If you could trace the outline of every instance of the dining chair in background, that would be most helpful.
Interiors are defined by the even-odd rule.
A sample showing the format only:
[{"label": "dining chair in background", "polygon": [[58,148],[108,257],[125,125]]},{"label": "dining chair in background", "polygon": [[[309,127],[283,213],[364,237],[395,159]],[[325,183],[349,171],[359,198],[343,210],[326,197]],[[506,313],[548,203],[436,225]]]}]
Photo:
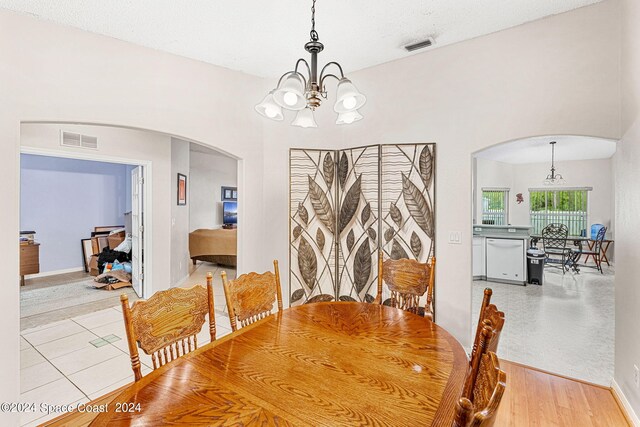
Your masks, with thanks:
[{"label": "dining chair in background", "polygon": [[278,260],[273,260],[274,272],[269,271],[261,274],[253,272],[244,274],[233,280],[227,280],[226,271],[221,272],[222,281],[232,330],[237,331],[239,322],[241,328],[272,314],[273,306],[277,299],[277,311],[283,311],[282,297],[278,264]]},{"label": "dining chair in background", "polygon": [[471,363],[466,379],[462,395],[456,405],[456,412],[452,427],[489,427],[494,425],[497,411],[506,388],[506,373],[500,369],[499,360],[495,352],[489,351],[488,346],[492,339],[493,331],[489,325],[485,325],[481,332],[477,350],[472,358]]},{"label": "dining chair in background", "polygon": [[[598,231],[595,239],[588,249],[584,250],[582,249],[578,251],[579,255],[578,260],[582,255],[586,255],[585,264],[591,256],[594,261],[596,269],[603,274],[602,263],[602,252],[604,239],[606,234],[607,228],[603,226]],[[584,266],[593,268],[593,266],[582,265]]]},{"label": "dining chair in background", "polygon": [[[542,235],[543,249],[546,257],[545,264],[552,263],[560,263],[563,273],[564,274],[568,268],[568,263],[571,259],[571,249],[567,247],[567,243],[568,229],[566,225],[557,223],[552,223],[543,228]],[[560,257],[560,260],[553,257]]]},{"label": "dining chair in background", "polygon": [[130,307],[127,295],[123,293],[120,297],[132,367],[136,382],[142,378],[138,347],[151,356],[154,370],[198,348],[197,335],[201,330],[207,316],[209,321],[209,331],[212,343],[216,337],[216,330],[214,310],[214,298],[211,273],[207,273],[207,282],[206,287],[199,285],[189,288],[174,288],[157,292],[149,300],[137,300]]},{"label": "dining chair in background", "polygon": [[478,348],[482,330],[486,324],[492,329],[492,333],[490,341],[487,344],[487,350],[497,353],[500,335],[504,325],[505,319],[504,312],[499,311],[496,305],[490,303],[492,295],[492,288],[485,288],[477,326],[476,333],[472,349],[471,356],[472,361]]},{"label": "dining chair in background", "polygon": [[433,256],[428,263],[420,263],[414,260],[406,259],[394,260],[390,259],[383,261],[383,252],[380,250],[378,262],[378,290],[374,303],[382,303],[383,282],[387,284],[391,294],[389,306],[402,309],[420,315],[420,298],[426,294],[426,300],[424,308],[424,316],[433,321],[433,300],[435,276],[435,266],[436,260]]}]

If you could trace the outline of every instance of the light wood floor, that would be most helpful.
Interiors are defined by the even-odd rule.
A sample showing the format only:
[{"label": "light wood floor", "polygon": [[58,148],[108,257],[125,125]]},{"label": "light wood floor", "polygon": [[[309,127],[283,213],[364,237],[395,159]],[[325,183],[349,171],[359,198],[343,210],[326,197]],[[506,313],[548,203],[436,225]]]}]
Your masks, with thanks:
[{"label": "light wood floor", "polygon": [[501,367],[507,374],[507,387],[497,415],[496,426],[526,426],[587,427],[591,426],[614,427],[625,427],[630,426],[610,389],[561,377],[502,360]]}]

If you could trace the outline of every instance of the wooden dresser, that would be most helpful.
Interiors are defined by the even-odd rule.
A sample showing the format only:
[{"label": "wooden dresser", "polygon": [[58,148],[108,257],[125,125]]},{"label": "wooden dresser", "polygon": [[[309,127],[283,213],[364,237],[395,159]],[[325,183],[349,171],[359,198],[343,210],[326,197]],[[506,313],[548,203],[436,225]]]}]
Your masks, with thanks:
[{"label": "wooden dresser", "polygon": [[21,286],[24,286],[24,276],[26,275],[39,273],[39,243],[35,243],[28,245],[20,245],[20,266]]}]

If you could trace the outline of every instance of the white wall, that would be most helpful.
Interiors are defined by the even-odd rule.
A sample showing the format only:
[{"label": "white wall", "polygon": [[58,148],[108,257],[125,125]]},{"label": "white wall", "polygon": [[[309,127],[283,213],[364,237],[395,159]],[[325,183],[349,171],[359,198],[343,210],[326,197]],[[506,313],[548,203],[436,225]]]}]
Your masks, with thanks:
[{"label": "white wall", "polygon": [[[97,159],[103,156],[128,160],[151,161],[152,175],[151,187],[153,192],[152,205],[152,230],[156,230],[152,236],[152,252],[151,279],[147,282],[150,292],[169,288],[170,282],[171,265],[170,253],[165,249],[171,246],[171,234],[161,231],[166,229],[171,220],[170,196],[175,194],[168,191],[162,191],[163,188],[171,188],[171,137],[159,133],[101,126],[42,124],[22,124],[21,129],[22,147],[28,148],[50,150],[55,153],[71,153],[90,154]],[[94,136],[98,138],[99,149],[88,153],[86,149],[62,147],[59,142],[60,129]]]},{"label": "white wall", "polygon": [[[263,234],[263,182],[262,127],[252,107],[263,95],[262,79],[72,28],[58,25],[4,10],[0,11],[0,132],[0,179],[3,184],[3,225],[7,231],[0,243],[0,257],[3,261],[0,283],[13,283],[18,275],[19,171],[20,122],[39,121],[110,124],[143,129],[149,129],[212,145],[241,159],[239,181],[241,204],[250,215],[239,212],[239,268],[245,270],[265,270],[270,263],[256,237]],[[0,291],[0,310],[3,314],[0,339],[9,350],[0,355],[0,401],[17,401],[19,390],[19,291],[17,286],[1,286]],[[170,224],[169,204],[173,196],[168,178],[165,185],[156,186],[155,200],[165,200],[164,227]],[[0,425],[15,425],[17,414],[0,414]],[[160,280],[170,281],[169,260],[166,261],[164,275],[155,275]],[[156,242],[164,242],[165,251],[170,243],[170,236],[159,234]],[[83,64],[73,68],[68,64]]]},{"label": "white wall", "polygon": [[[174,286],[180,283],[189,273],[189,249],[188,244],[189,220],[191,205],[190,188],[191,180],[189,171],[190,169],[190,143],[176,138],[171,138],[171,170],[172,190],[173,197],[170,202],[171,208],[171,285]],[[178,172],[187,176],[187,205],[177,205],[177,188],[178,184],[177,177]]]},{"label": "white wall", "polygon": [[236,159],[216,152],[206,153],[198,151],[191,151],[190,155],[191,161],[190,167],[191,179],[190,196],[191,200],[190,211],[190,231],[202,228],[210,229],[219,228],[223,225],[222,212],[221,186],[237,187],[238,163]]},{"label": "white wall", "polygon": [[[293,117],[288,113],[284,123],[265,120],[265,162],[264,199],[271,207],[264,212],[266,223],[264,242],[269,242],[269,255],[280,260],[284,281],[288,268],[288,148],[293,147],[317,147],[338,148],[378,143],[411,142],[437,142],[437,201],[436,218],[437,250],[436,305],[438,322],[466,345],[470,344],[471,333],[471,156],[473,152],[501,142],[537,135],[573,134],[615,138],[619,135],[620,100],[619,61],[619,7],[616,1],[605,2],[503,31],[349,74],[349,62],[342,64],[355,85],[369,98],[361,111],[365,119],[348,126],[336,126],[331,104],[335,99],[335,86],[329,83],[329,98],[317,113],[318,129],[299,129],[286,125]],[[450,245],[445,241],[450,231],[462,231],[462,245]],[[330,46],[326,47],[321,60],[330,59]],[[265,90],[276,84],[271,79]]]},{"label": "white wall", "polygon": [[615,302],[616,306],[615,343],[615,370],[614,379],[639,418],[640,416],[640,389],[634,385],[633,365],[640,367],[640,279],[638,273],[638,264],[640,260],[640,184],[640,25],[640,3],[635,0],[622,0],[622,41],[621,60],[622,82],[622,138],[615,156],[616,218],[616,253]]}]

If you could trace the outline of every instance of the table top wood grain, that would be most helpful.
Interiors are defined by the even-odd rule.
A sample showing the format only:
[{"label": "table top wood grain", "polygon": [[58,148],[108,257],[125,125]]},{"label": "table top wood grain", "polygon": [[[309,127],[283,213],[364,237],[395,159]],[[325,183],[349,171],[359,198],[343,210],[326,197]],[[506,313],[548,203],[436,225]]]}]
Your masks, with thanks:
[{"label": "table top wood grain", "polygon": [[[397,309],[375,304],[333,302],[304,305],[279,312],[199,349],[149,374],[127,388],[109,405],[109,411],[98,415],[92,426],[164,425],[339,425],[450,426],[456,401],[460,395],[469,361],[462,347],[448,332],[425,318]],[[140,403],[140,412],[116,412],[118,404]]]}]

